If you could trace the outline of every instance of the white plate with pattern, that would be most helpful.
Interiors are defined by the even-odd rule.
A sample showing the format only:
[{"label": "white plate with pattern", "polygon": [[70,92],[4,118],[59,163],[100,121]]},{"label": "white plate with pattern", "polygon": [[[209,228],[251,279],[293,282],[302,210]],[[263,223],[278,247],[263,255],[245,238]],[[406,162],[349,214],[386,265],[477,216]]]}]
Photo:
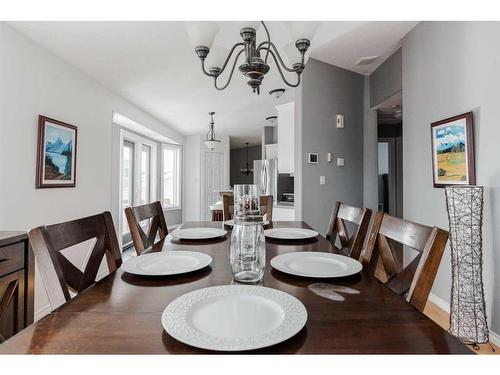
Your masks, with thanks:
[{"label": "white plate with pattern", "polygon": [[177,229],[170,233],[174,239],[187,240],[197,240],[212,239],[221,237],[226,235],[228,231],[218,228],[203,227],[199,228],[189,228]]},{"label": "white plate with pattern", "polygon": [[209,255],[200,252],[184,251],[162,251],[164,252],[151,253],[145,254],[131,258],[122,264],[120,268],[124,271],[133,274],[143,276],[165,276],[182,274],[199,270],[206,267],[212,263],[212,259]]},{"label": "white plate with pattern", "polygon": [[280,343],[296,335],[305,325],[307,318],[307,311],[303,304],[296,298],[287,293],[275,289],[258,286],[238,285],[225,285],[201,289],[182,295],[170,303],[163,312],[162,323],[165,330],[168,334],[179,341],[194,347],[218,351],[239,351],[263,348]]},{"label": "white plate with pattern", "polygon": [[[224,223],[224,225],[230,226],[234,226],[234,220],[232,219],[228,220],[227,219]],[[267,220],[262,220],[264,221],[256,222],[254,223],[258,223],[264,226],[268,225],[270,222]]]},{"label": "white plate with pattern", "polygon": [[266,237],[275,239],[286,240],[300,240],[313,238],[318,236],[318,232],[309,229],[301,228],[286,227],[282,228],[275,228],[263,230]]},{"label": "white plate with pattern", "polygon": [[322,278],[330,278],[350,276],[359,272],[362,270],[362,264],[358,261],[349,257],[341,255],[323,252],[292,252],[279,255],[271,259],[270,265],[274,268],[285,273],[303,277]]}]

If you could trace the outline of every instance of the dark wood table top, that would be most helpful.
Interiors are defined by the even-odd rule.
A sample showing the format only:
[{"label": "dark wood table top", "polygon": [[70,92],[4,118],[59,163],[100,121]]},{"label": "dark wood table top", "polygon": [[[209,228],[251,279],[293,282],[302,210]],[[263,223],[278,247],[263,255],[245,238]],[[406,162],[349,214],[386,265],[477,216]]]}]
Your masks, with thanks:
[{"label": "dark wood table top", "polygon": [[[210,353],[186,345],[169,336],[163,329],[161,322],[162,312],[172,300],[188,292],[205,287],[230,284],[232,280],[228,257],[228,239],[206,242],[190,242],[174,243],[168,236],[160,248],[167,249],[182,249],[205,252],[213,257],[212,266],[200,271],[179,277],[143,278],[124,273],[120,270],[106,277],[58,309],[0,345],[0,353],[78,353],[82,354],[121,353],[165,354],[170,353]],[[294,295],[304,304],[308,312],[308,319],[305,328],[294,337],[280,344],[253,352],[264,353],[357,354],[366,353],[448,353],[467,354],[472,352],[462,343],[364,271],[357,276],[327,281],[339,285],[345,285],[358,290],[359,294],[344,294],[345,301],[337,302],[318,296],[306,287],[316,281],[286,275],[270,268],[268,260],[279,254],[296,251],[333,251],[329,243],[322,237],[313,240],[294,242],[280,242],[267,240],[267,266],[262,284]],[[222,222],[191,222],[183,225],[184,228],[205,226],[220,227]],[[272,222],[273,227],[310,227],[301,222]]]}]

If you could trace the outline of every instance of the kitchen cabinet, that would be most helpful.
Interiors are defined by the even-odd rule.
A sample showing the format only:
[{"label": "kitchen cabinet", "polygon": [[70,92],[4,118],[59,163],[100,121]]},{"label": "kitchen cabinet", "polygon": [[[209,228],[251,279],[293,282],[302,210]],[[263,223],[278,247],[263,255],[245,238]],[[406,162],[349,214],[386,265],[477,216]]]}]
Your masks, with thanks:
[{"label": "kitchen cabinet", "polygon": [[273,221],[294,221],[295,219],[295,213],[294,206],[285,206],[277,204],[275,204],[273,208]]},{"label": "kitchen cabinet", "polygon": [[23,232],[0,232],[0,343],[6,340],[33,322],[34,314],[34,259],[33,254],[30,248],[27,234]]},{"label": "kitchen cabinet", "polygon": [[276,106],[278,121],[277,119],[278,129],[278,173],[294,173],[294,130],[295,108],[294,101]]}]

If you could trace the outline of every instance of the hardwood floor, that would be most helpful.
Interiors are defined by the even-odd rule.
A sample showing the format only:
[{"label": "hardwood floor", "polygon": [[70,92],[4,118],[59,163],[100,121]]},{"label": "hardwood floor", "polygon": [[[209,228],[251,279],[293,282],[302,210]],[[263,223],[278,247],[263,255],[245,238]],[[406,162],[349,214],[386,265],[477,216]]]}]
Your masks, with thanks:
[{"label": "hardwood floor", "polygon": [[[428,301],[425,308],[423,312],[426,315],[443,328],[447,330],[449,327],[449,313],[442,309],[431,301]],[[467,346],[478,354],[500,354],[500,348],[492,343],[488,343],[486,344],[480,344],[480,350],[474,350],[471,346]],[[492,350],[492,346],[493,347],[495,351]]]}]

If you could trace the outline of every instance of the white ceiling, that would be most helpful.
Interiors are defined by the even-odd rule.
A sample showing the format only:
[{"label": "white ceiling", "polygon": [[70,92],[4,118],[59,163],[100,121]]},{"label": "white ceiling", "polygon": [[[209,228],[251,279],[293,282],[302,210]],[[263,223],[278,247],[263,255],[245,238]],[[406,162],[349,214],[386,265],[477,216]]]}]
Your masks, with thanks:
[{"label": "white ceiling", "polygon": [[[276,113],[274,105],[293,100],[293,90],[289,88],[283,97],[277,100],[266,93],[271,89],[284,87],[274,65],[264,79],[260,96],[253,94],[240,73],[235,71],[232,82],[225,91],[215,91],[212,79],[203,75],[183,22],[166,22],[9,22],[12,27],[79,69],[109,89],[122,96],[184,135],[203,134],[208,130],[208,111],[215,111],[215,129],[217,135],[228,135],[232,137],[232,147],[242,145],[247,141],[253,144],[259,143],[261,126],[267,125],[265,118]],[[401,39],[417,22],[322,22],[317,30],[311,46],[311,57],[362,74],[369,74],[399,47]],[[227,48],[240,41],[239,30],[241,22],[218,22],[220,30],[215,40],[215,45]],[[272,39],[279,47],[293,42],[283,22],[267,22]],[[380,57],[371,65],[359,66],[355,64],[360,58],[374,55]],[[264,40],[264,32],[262,26],[258,31],[258,40]]]}]

